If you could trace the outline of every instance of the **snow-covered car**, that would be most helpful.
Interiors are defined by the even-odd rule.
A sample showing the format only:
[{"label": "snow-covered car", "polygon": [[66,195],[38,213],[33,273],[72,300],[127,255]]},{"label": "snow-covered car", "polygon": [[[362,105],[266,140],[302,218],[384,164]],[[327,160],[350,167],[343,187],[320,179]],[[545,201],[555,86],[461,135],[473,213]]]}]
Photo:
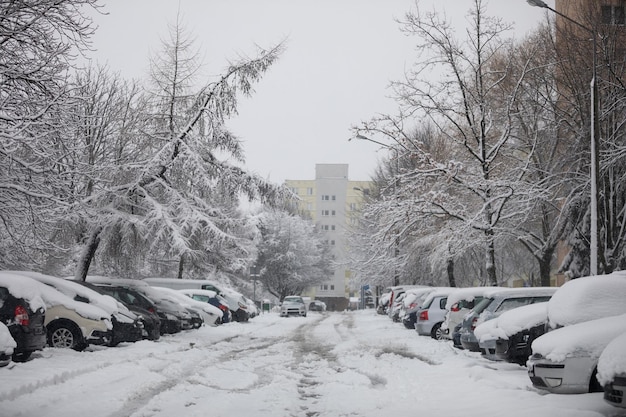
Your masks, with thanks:
[{"label": "snow-covered car", "polygon": [[606,346],[618,336],[626,332],[626,314],[622,315],[602,318],[571,325],[550,331],[535,340],[532,345],[533,354],[528,361],[528,374],[534,386],[554,393],[569,394],[577,393],[600,392],[602,388],[596,377],[598,359]]},{"label": "snow-covered car", "polygon": [[306,307],[304,300],[301,296],[297,296],[286,296],[283,300],[280,306],[280,317],[286,317],[294,315],[305,317],[307,316],[307,312]]},{"label": "snow-covered car", "polygon": [[389,303],[391,296],[391,292],[387,292],[382,294],[379,298],[377,308],[377,313],[383,315],[387,314]]},{"label": "snow-covered car", "polygon": [[197,301],[208,303],[220,309],[222,313],[221,319],[221,323],[230,323],[232,315],[227,301],[215,291],[211,290],[197,289],[181,289],[180,292],[193,299]]},{"label": "snow-covered car", "polygon": [[405,327],[406,329],[415,330],[415,324],[417,321],[417,315],[420,308],[421,308],[429,293],[436,289],[433,287],[425,287],[421,288],[415,288],[406,290],[406,295],[402,301],[402,306],[400,312],[400,319]]},{"label": "snow-covered car", "polygon": [[218,308],[210,304],[199,301],[187,296],[180,291],[161,287],[155,287],[176,298],[180,304],[189,309],[199,312],[204,323],[210,326],[216,326],[221,323],[222,311]]},{"label": "snow-covered car", "polygon": [[618,407],[626,408],[626,400],[625,396],[626,388],[626,332],[616,338],[607,345],[598,359],[597,372],[597,380],[603,386],[604,392],[604,399],[609,403]]},{"label": "snow-covered car", "polygon": [[92,288],[108,295],[116,299],[139,317],[143,321],[144,338],[151,340],[160,340],[162,323],[156,307],[152,301],[137,291],[130,288],[126,288],[122,287],[105,285],[97,285],[85,282],[81,285],[88,285]]},{"label": "snow-covered car", "polygon": [[92,305],[104,311],[110,316],[112,325],[112,335],[108,345],[115,346],[122,342],[134,342],[142,339],[143,331],[143,325],[136,315],[123,305],[112,297],[100,293],[84,286],[78,282],[70,279],[65,279],[37,273],[28,273],[29,277],[46,285],[53,287],[58,291],[75,300],[87,304]]},{"label": "snow-covered car", "polygon": [[246,302],[248,307],[247,310],[249,317],[249,318],[253,318],[260,314],[260,310],[259,308],[254,301],[244,296],[243,297],[243,298]]},{"label": "snow-covered car", "polygon": [[[483,299],[485,292],[492,287],[469,287],[467,288],[461,288],[448,296],[445,308],[446,310],[446,314],[441,327],[442,334],[447,338],[453,340],[453,331],[462,321],[466,314]],[[462,347],[459,342],[455,347]]]},{"label": "snow-covered car", "polygon": [[478,340],[482,355],[491,360],[501,360],[524,365],[531,354],[531,345],[533,341],[544,333],[547,320],[547,302],[541,302],[519,307],[505,312],[494,319],[483,322],[475,328],[474,333]]},{"label": "snow-covered car", "polygon": [[479,342],[474,333],[474,329],[483,322],[490,320],[511,309],[534,303],[544,302],[550,299],[557,289],[553,287],[531,287],[529,288],[492,288],[485,292],[483,300],[478,303],[463,319],[460,329],[460,340],[463,348],[471,351],[480,352]]},{"label": "snow-covered car", "polygon": [[0,274],[0,321],[6,325],[16,343],[11,359],[16,362],[22,362],[28,360],[34,351],[42,350],[46,346],[45,309],[45,304],[38,291],[33,291],[34,286],[28,282],[28,278],[20,277],[11,277]]},{"label": "snow-covered car", "polygon": [[[594,375],[597,361],[601,351],[623,327],[618,320],[626,320],[626,271],[620,271],[607,275],[583,277],[566,282],[554,295],[548,304],[548,320],[545,334],[536,339],[532,344],[532,354],[527,363],[530,380],[536,388],[558,393],[580,393],[601,390]],[[593,328],[600,325],[607,328]],[[576,332],[582,332],[578,337]]]},{"label": "snow-covered car", "polygon": [[321,312],[326,310],[327,307],[325,303],[319,300],[314,300],[309,303],[308,311],[317,311]]},{"label": "snow-covered car", "polygon": [[235,290],[217,282],[209,280],[183,279],[163,278],[146,278],[141,280],[153,286],[165,287],[178,290],[185,289],[205,289],[215,291],[225,299],[226,299],[232,314],[233,321],[243,322],[249,319],[248,305],[241,293]]},{"label": "snow-covered car", "polygon": [[416,332],[420,335],[430,336],[435,339],[440,340],[445,338],[441,330],[441,326],[446,314],[446,305],[448,296],[452,293],[459,290],[457,288],[449,287],[447,288],[439,288],[429,293],[426,299],[417,314],[417,321],[415,325]]},{"label": "snow-covered car", "polygon": [[111,317],[107,312],[96,306],[75,300],[50,286],[29,278],[30,275],[42,275],[34,272],[16,271],[2,271],[0,276],[7,277],[16,280],[21,280],[22,285],[29,285],[28,291],[34,294],[38,293],[46,305],[45,323],[48,345],[57,348],[69,348],[80,351],[85,349],[89,344],[102,345],[110,343],[112,336],[112,328]]},{"label": "snow-covered car", "polygon": [[106,277],[98,276],[87,276],[86,281],[98,285],[106,285],[132,289],[149,299],[154,305],[161,321],[161,334],[172,334],[180,332],[182,330],[192,329],[191,314],[179,304],[171,300],[171,297],[166,297],[147,283],[142,280]]},{"label": "snow-covered car", "polygon": [[14,348],[18,345],[12,337],[10,332],[8,328],[4,323],[0,322],[0,367],[6,367],[11,361]]}]

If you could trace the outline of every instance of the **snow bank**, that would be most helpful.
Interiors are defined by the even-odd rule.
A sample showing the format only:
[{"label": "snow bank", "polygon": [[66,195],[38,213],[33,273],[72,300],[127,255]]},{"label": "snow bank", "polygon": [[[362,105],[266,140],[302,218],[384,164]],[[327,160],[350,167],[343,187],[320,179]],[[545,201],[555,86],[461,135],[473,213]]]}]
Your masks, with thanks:
[{"label": "snow bank", "polygon": [[519,307],[505,312],[494,319],[483,322],[475,328],[474,333],[478,340],[482,342],[487,340],[502,339],[506,340],[511,336],[524,330],[532,328],[546,322],[547,320],[547,314],[548,302],[541,302]]},{"label": "snow bank", "polygon": [[597,378],[601,385],[605,385],[614,379],[615,376],[622,375],[626,375],[626,333],[623,334],[614,339],[609,343],[601,354],[598,360],[597,371]]},{"label": "snow bank", "polygon": [[14,349],[17,345],[15,341],[12,337],[8,328],[4,323],[0,322],[0,352],[6,354],[11,355]]},{"label": "snow bank", "polygon": [[548,304],[548,314],[550,327],[555,328],[566,326],[598,318],[626,314],[626,304],[624,300],[626,296],[626,272],[621,271],[608,275],[584,277],[566,282],[553,296]]},{"label": "snow bank", "polygon": [[614,339],[618,336],[626,332],[626,314],[624,315],[603,318],[575,324],[554,330],[547,333],[534,340],[532,347],[533,354],[540,354],[544,357],[554,362],[562,362],[568,357],[585,357],[598,358],[606,346]]}]

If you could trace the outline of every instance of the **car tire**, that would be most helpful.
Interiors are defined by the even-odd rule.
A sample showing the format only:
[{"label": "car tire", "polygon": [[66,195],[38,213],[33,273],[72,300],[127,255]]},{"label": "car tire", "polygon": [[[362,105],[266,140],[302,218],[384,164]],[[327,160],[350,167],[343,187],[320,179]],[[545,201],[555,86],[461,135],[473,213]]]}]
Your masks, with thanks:
[{"label": "car tire", "polygon": [[48,326],[48,345],[52,347],[65,348],[70,348],[79,351],[84,350],[88,345],[82,341],[81,332],[73,323],[57,322]]},{"label": "car tire", "polygon": [[33,352],[30,351],[26,352],[14,353],[12,356],[12,360],[15,362],[25,362],[29,360]]},{"label": "car tire", "polygon": [[445,339],[445,336],[442,329],[441,328],[442,323],[436,323],[431,330],[431,336],[432,338],[437,340],[441,340]]}]

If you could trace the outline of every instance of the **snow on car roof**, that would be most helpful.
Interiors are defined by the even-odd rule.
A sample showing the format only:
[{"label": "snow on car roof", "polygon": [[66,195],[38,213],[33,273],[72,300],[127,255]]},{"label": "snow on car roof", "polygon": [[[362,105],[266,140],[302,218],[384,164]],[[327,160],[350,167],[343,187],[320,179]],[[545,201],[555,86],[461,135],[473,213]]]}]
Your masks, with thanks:
[{"label": "snow on car roof", "polygon": [[1,276],[6,277],[20,283],[19,285],[25,285],[25,288],[33,294],[39,294],[46,307],[52,307],[57,305],[61,305],[71,310],[75,311],[80,315],[86,318],[98,320],[105,318],[109,319],[110,315],[97,306],[77,301],[57,290],[53,287],[31,278],[31,276],[44,275],[39,273],[27,271],[5,271],[0,273]]},{"label": "snow on car roof", "polygon": [[476,327],[474,331],[475,336],[481,341],[499,339],[507,339],[511,336],[523,330],[532,328],[546,322],[547,318],[547,302],[540,302],[519,307],[506,311],[494,319],[483,322]]},{"label": "snow on car roof", "polygon": [[612,381],[617,375],[626,375],[626,355],[623,354],[626,352],[626,332],[611,341],[602,352],[598,360],[597,371],[597,378],[601,385],[605,385]]},{"label": "snow on car roof", "polygon": [[46,309],[46,305],[45,302],[41,296],[41,292],[37,282],[29,278],[10,273],[11,272],[0,272],[0,286],[7,288],[12,295],[18,298],[22,298],[28,302],[32,310],[35,311],[41,308]]},{"label": "snow on car roof", "polygon": [[435,287],[433,291],[429,292],[428,296],[426,298],[425,302],[430,299],[436,297],[443,296],[447,296],[459,290],[455,287]]},{"label": "snow on car roof", "polygon": [[449,296],[446,305],[446,309],[450,309],[454,304],[462,300],[468,301],[472,301],[478,296],[482,296],[488,292],[493,290],[495,287],[468,287],[464,288],[460,288],[455,292]]},{"label": "snow on car roof", "polygon": [[427,298],[428,294],[435,290],[435,287],[422,287],[424,288],[419,288],[407,290],[404,298],[402,301],[407,308],[409,306],[414,302],[420,298],[423,302]]},{"label": "snow on car roof", "polygon": [[187,295],[192,294],[203,295],[212,298],[217,296],[216,292],[212,290],[198,289],[181,289],[177,291]]},{"label": "snow on car roof", "polygon": [[552,361],[559,362],[564,361],[566,357],[579,356],[598,358],[608,343],[618,336],[626,332],[626,314],[623,315],[601,318],[571,325],[553,330],[546,333],[533,341],[532,346],[533,354],[540,354],[544,357]]},{"label": "snow on car roof", "polygon": [[548,306],[548,314],[550,327],[554,328],[573,324],[598,318],[626,314],[626,304],[624,300],[626,296],[626,274],[623,270],[619,272],[607,275],[584,277],[578,278],[567,282],[561,286],[551,299]]}]

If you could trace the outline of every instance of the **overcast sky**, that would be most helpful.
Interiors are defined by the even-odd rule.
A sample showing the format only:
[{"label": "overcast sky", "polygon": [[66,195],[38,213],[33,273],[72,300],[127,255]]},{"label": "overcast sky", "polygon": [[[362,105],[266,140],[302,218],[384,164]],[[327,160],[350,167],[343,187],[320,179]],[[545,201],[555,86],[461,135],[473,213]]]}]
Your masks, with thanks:
[{"label": "overcast sky", "polygon": [[[240,100],[238,116],[228,123],[231,129],[245,144],[246,168],[276,183],[281,183],[286,179],[314,179],[316,163],[349,163],[349,177],[353,180],[368,180],[382,154],[375,145],[361,141],[350,141],[350,127],[379,113],[394,113],[395,105],[387,88],[391,80],[398,80],[415,59],[413,40],[401,33],[396,20],[417,6],[414,0],[179,0],[111,0],[103,2],[105,15],[95,17],[99,28],[94,39],[92,58],[129,78],[146,78],[150,53],[159,52],[161,43],[180,8],[182,22],[194,37],[208,74],[220,74],[229,61],[241,55],[255,55],[255,44],[268,49],[286,38],[286,48],[279,61],[271,67],[257,86],[254,97]],[[545,17],[544,10],[529,6],[525,0],[490,0],[487,12],[515,25],[517,31],[510,36],[522,37]],[[461,28],[474,0],[419,0],[420,8],[441,10]]]}]

